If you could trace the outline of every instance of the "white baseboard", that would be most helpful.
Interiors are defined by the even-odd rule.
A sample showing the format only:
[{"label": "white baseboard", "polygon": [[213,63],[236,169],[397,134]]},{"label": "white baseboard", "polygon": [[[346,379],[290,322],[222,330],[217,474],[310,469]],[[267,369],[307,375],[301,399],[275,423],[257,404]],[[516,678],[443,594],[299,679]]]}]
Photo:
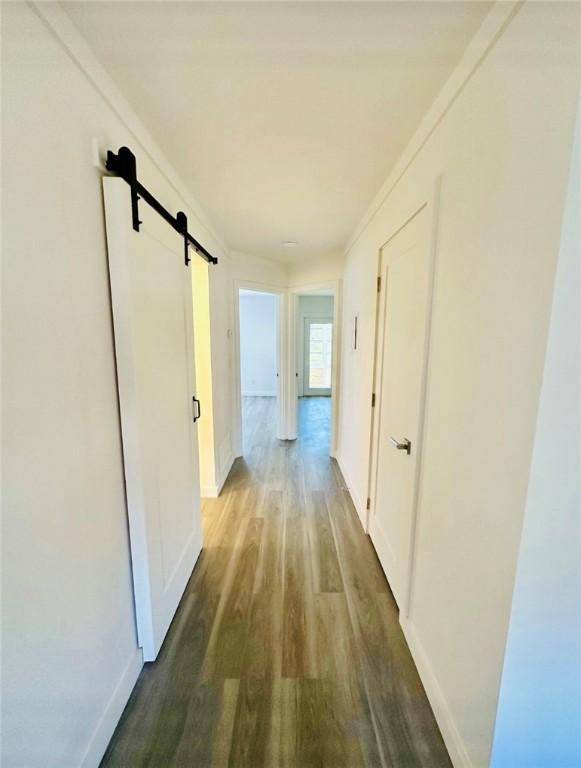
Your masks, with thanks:
[{"label": "white baseboard", "polygon": [[421,680],[443,738],[454,768],[474,768],[463,740],[457,727],[443,692],[430,664],[429,659],[421,642],[410,620],[403,618],[400,613],[400,624],[418,671]]},{"label": "white baseboard", "polygon": [[353,484],[350,479],[341,456],[340,452],[337,452],[335,457],[347,486],[350,495],[364,530],[367,534],[367,519],[366,498],[364,502],[357,493]]},{"label": "white baseboard", "polygon": [[276,391],[264,390],[257,390],[253,391],[246,391],[242,392],[242,397],[276,397],[277,395]]},{"label": "white baseboard", "polygon": [[107,704],[91,738],[80,764],[79,768],[95,768],[99,765],[117,725],[143,666],[143,656],[140,648],[135,648],[110,699]]},{"label": "white baseboard", "polygon": [[237,457],[231,452],[222,467],[222,471],[217,483],[217,496],[219,495],[227,479],[233,465]]},{"label": "white baseboard", "polygon": [[[451,759],[454,768],[474,768],[462,738],[451,713],[445,697],[429,662],[428,657],[419,639],[411,622],[400,615],[400,623],[425,690]],[[357,493],[347,471],[340,452],[337,452],[336,459],[363,527],[367,532],[367,514],[366,505]]]},{"label": "white baseboard", "polygon": [[219,496],[229,474],[236,457],[232,454],[230,455],[224,464],[223,470],[220,476],[217,480],[217,484],[213,486],[202,486],[200,490],[202,498],[216,498]]},{"label": "white baseboard", "polygon": [[393,593],[398,605],[403,605],[404,599],[396,579],[397,570],[396,565],[396,558],[388,539],[383,530],[377,516],[374,515],[370,520],[369,532],[371,539],[383,571]]}]

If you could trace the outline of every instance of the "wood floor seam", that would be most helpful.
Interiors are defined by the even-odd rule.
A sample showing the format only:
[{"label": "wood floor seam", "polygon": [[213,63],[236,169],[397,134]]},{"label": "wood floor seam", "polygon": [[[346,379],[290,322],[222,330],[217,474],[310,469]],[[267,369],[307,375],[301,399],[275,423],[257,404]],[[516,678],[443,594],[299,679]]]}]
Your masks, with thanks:
[{"label": "wood floor seam", "polygon": [[145,666],[101,764],[103,768],[350,768],[452,768],[449,759],[399,624],[397,608],[369,540],[363,531],[336,462],[329,458],[330,398],[301,398],[297,441],[281,442],[275,436],[275,398],[243,398],[244,457],[236,460],[219,498],[203,500],[204,547],[157,661]]}]

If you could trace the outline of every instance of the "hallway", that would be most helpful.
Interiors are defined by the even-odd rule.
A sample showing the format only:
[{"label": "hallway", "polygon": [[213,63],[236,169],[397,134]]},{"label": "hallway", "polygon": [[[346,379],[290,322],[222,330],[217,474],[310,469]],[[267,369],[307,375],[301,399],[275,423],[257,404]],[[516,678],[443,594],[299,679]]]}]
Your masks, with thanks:
[{"label": "hallway", "polygon": [[157,662],[144,668],[101,765],[108,767],[168,766],[246,766],[356,768],[360,766],[448,768],[450,761],[398,623],[397,610],[369,539],[364,535],[335,461],[328,458],[330,398],[300,399],[300,439],[283,444],[274,437],[275,398],[247,398],[243,406],[246,457],[236,462],[220,498],[204,500],[204,547]]},{"label": "hallway", "polygon": [[330,445],[331,397],[303,397],[299,399],[298,432],[303,452],[314,453],[328,458]]}]

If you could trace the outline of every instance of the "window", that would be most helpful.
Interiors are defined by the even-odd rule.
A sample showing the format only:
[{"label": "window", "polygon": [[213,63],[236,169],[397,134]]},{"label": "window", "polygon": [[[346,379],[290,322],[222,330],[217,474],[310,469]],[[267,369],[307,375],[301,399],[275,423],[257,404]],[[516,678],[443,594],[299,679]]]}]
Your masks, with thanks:
[{"label": "window", "polygon": [[308,385],[309,389],[331,389],[332,335],[332,323],[311,321],[309,324],[309,333],[308,337],[309,347],[308,351],[309,371]]}]

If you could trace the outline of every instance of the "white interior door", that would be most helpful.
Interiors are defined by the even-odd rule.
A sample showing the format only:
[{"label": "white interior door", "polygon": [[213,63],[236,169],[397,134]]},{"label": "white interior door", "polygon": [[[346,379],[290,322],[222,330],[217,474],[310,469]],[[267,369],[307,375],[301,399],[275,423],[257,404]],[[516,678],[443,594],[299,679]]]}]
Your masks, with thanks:
[{"label": "white interior door", "polygon": [[156,658],[202,546],[197,429],[193,423],[195,384],[190,271],[184,264],[183,239],[142,202],[138,213],[143,222],[139,233],[132,229],[129,187],[122,179],[104,178],[104,189],[107,235],[128,511],[138,638],[146,662]]},{"label": "white interior door", "polygon": [[333,330],[333,318],[305,318],[303,392],[304,396],[331,396],[332,362]]},{"label": "white interior door", "polygon": [[415,510],[415,494],[422,415],[428,320],[431,264],[427,230],[427,211],[423,209],[383,248],[381,256],[383,315],[382,335],[379,340],[380,358],[380,384],[378,450],[376,470],[376,486],[370,530],[371,536],[396,600],[401,608],[408,584]]}]

